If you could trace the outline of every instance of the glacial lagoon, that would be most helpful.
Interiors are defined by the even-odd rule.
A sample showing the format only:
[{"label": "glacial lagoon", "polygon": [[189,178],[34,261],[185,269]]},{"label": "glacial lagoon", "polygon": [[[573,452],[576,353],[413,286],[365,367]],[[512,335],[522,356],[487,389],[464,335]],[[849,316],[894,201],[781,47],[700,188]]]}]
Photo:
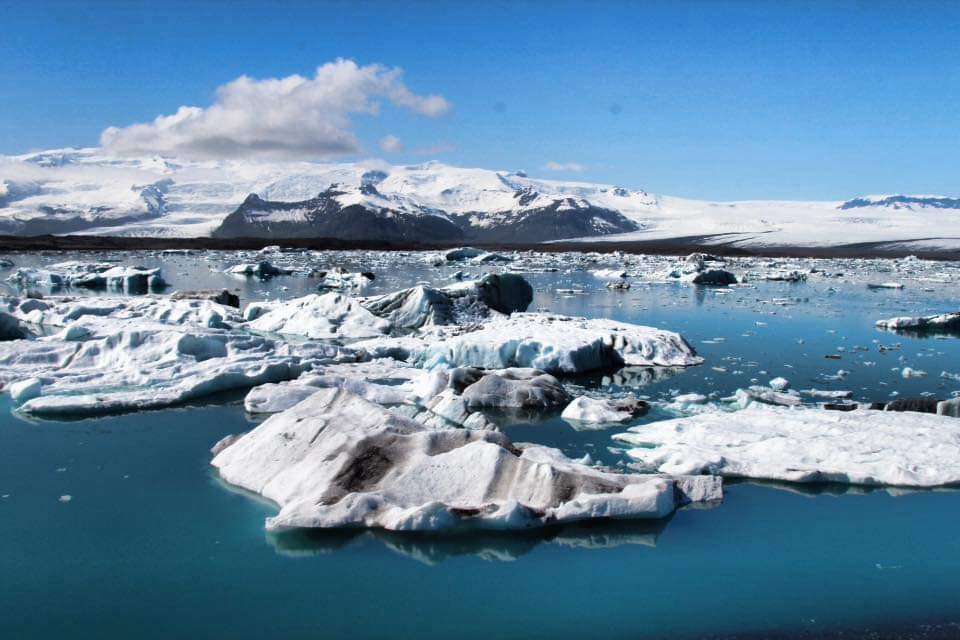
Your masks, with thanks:
[{"label": "glacial lagoon", "polygon": [[[84,419],[43,420],[18,413],[7,395],[0,396],[0,604],[0,632],[5,637],[313,637],[624,637],[637,638],[816,637],[820,634],[924,629],[932,637],[954,637],[960,620],[960,544],[954,542],[960,493],[949,489],[930,490],[726,481],[724,502],[707,508],[685,508],[661,521],[580,523],[533,531],[443,535],[352,531],[267,533],[263,522],[277,507],[221,481],[210,464],[210,447],[224,436],[249,430],[262,419],[244,413],[242,392],[230,392],[172,408]],[[221,252],[192,254],[8,255],[17,267],[42,267],[72,259],[161,268],[171,290],[229,288],[246,302],[295,298],[315,291],[317,281],[306,273],[335,267],[376,274],[361,294],[385,293],[422,282],[447,286],[458,271],[468,279],[487,272],[516,271],[534,286],[533,310],[637,323],[680,332],[706,361],[702,365],[680,369],[634,367],[564,379],[569,389],[599,396],[631,392],[651,402],[651,412],[626,424],[587,429],[561,419],[558,412],[490,415],[513,441],[543,444],[617,468],[628,468],[632,461],[613,434],[676,415],[675,396],[699,393],[717,402],[741,389],[782,376],[796,389],[849,390],[857,402],[928,397],[947,399],[960,387],[960,342],[954,334],[914,335],[877,330],[877,319],[957,311],[960,264],[911,260],[809,260],[749,258],[729,260],[727,267],[748,277],[734,287],[702,287],[661,279],[675,258],[576,254],[521,254],[504,264],[436,263],[429,255],[414,253],[276,253],[267,258],[297,273],[265,280],[224,274],[229,266],[262,258],[253,253]],[[625,270],[630,289],[616,290],[594,271]],[[801,282],[767,281],[765,276],[799,270],[807,276]],[[869,288],[893,281],[904,288]]]}]

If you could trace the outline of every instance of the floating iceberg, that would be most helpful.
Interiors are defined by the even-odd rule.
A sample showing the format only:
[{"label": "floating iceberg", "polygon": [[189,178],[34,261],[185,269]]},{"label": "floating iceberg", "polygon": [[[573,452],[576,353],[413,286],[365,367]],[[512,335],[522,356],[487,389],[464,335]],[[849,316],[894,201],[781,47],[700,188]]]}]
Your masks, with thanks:
[{"label": "floating iceberg", "polygon": [[[552,374],[571,374],[630,366],[688,366],[702,363],[702,357],[678,334],[649,327],[602,319],[592,320],[557,315],[518,313],[506,318],[494,319],[474,330],[440,340],[424,341],[412,356],[419,363],[429,368],[442,365],[452,367],[466,366],[493,369],[520,367],[539,369]],[[417,346],[407,343],[406,348]]]},{"label": "floating iceberg", "polygon": [[709,413],[633,427],[626,433],[614,435],[614,439],[633,446],[627,453],[644,469],[663,473],[682,474],[698,473],[793,482],[837,482],[850,484],[931,487],[960,483],[960,420],[929,414],[860,410],[845,412],[812,409],[752,408],[732,413]]},{"label": "floating iceberg", "polygon": [[493,407],[523,409],[549,409],[563,406],[569,402],[571,397],[559,381],[551,375],[535,369],[521,368],[510,368],[499,371],[493,371],[485,374],[463,390],[462,395],[467,406],[471,408],[488,408]]},{"label": "floating iceberg", "polygon": [[259,336],[237,328],[243,322],[237,310],[208,300],[175,300],[165,297],[111,298],[62,298],[37,299],[3,298],[0,308],[26,326],[36,326],[43,337],[0,343],[0,384],[8,384],[19,411],[39,415],[88,415],[167,406],[200,398],[211,394],[295,378],[315,366],[354,358],[353,354],[341,352],[336,346],[315,343],[289,344]]},{"label": "floating iceberg", "polygon": [[336,268],[330,271],[323,271],[312,274],[320,280],[317,286],[318,289],[360,289],[365,287],[376,278],[372,272],[362,272],[350,273],[341,268]]},{"label": "floating iceberg", "polygon": [[878,328],[894,331],[922,333],[953,332],[960,331],[960,311],[942,314],[916,317],[898,317],[879,320],[875,323]]},{"label": "floating iceberg", "polygon": [[460,528],[515,529],[597,518],[637,519],[665,517],[686,501],[719,500],[721,487],[713,478],[685,478],[611,473],[570,460],[556,450],[535,445],[516,446],[498,431],[430,428],[342,390],[323,389],[285,412],[273,416],[249,433],[219,444],[212,463],[225,481],[264,496],[280,506],[279,514],[266,520],[267,529],[369,527],[393,530],[440,530]]},{"label": "floating iceberg", "polygon": [[387,334],[391,327],[390,322],[375,315],[362,306],[358,300],[343,294],[331,292],[321,295],[313,294],[275,305],[268,311],[258,316],[246,325],[253,330],[268,333],[303,336],[312,339],[354,339],[367,338]]},{"label": "floating iceberg", "polygon": [[626,422],[648,410],[648,405],[642,401],[634,399],[616,400],[596,399],[585,396],[580,396],[573,400],[564,410],[561,415],[564,420],[588,424],[601,424]]},{"label": "floating iceberg", "polygon": [[66,287],[70,287],[103,290],[111,289],[133,294],[138,294],[160,290],[167,286],[162,276],[161,268],[151,268],[119,266],[109,263],[90,263],[71,261],[51,265],[49,269],[29,268],[18,269],[9,276],[7,280],[15,283],[22,288],[39,287],[54,290]]},{"label": "floating iceberg", "polygon": [[280,383],[270,383],[255,387],[249,391],[244,400],[245,409],[251,413],[277,413],[288,409],[323,388],[343,388],[371,402],[387,405],[404,403],[422,378],[429,377],[431,373],[407,367],[398,367],[395,361],[356,362],[323,366],[303,374],[296,379]]},{"label": "floating iceberg", "polygon": [[467,281],[442,288],[418,286],[379,296],[363,299],[363,306],[376,315],[388,320],[396,330],[411,330],[426,327],[479,322],[492,315],[509,314],[527,309],[533,298],[532,286],[522,277],[512,274],[491,274],[475,281]]},{"label": "floating iceberg", "polygon": [[261,279],[267,279],[281,275],[289,275],[293,273],[293,270],[275,266],[267,261],[262,261],[255,263],[244,263],[232,266],[225,270],[225,272],[233,275],[251,277],[257,277]]}]

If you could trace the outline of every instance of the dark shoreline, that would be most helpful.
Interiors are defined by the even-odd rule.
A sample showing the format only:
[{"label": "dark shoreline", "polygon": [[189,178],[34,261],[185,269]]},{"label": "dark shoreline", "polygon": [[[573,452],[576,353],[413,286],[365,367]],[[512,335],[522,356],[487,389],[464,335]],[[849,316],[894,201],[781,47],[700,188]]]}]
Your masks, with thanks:
[{"label": "dark shoreline", "polygon": [[953,621],[939,621],[926,623],[897,623],[889,625],[874,625],[859,627],[820,627],[812,624],[810,629],[796,630],[771,630],[725,635],[703,635],[700,640],[956,640],[960,635],[960,623]]},{"label": "dark shoreline", "polygon": [[[935,240],[931,238],[886,242],[856,243],[826,247],[770,246],[745,248],[734,244],[737,240],[717,243],[713,236],[691,236],[665,240],[655,240],[531,243],[490,243],[472,245],[490,251],[586,252],[610,253],[620,251],[625,253],[663,255],[683,255],[698,251],[729,257],[743,256],[797,258],[900,258],[912,255],[930,260],[960,260],[960,250],[926,250],[901,248],[903,242]],[[447,243],[396,243],[377,241],[342,240],[327,238],[269,239],[259,238],[216,238],[208,237],[186,238],[89,236],[77,235],[59,236],[0,236],[0,252],[65,251],[125,251],[148,250],[257,250],[273,245],[296,249],[407,251],[452,249],[464,245]]]}]

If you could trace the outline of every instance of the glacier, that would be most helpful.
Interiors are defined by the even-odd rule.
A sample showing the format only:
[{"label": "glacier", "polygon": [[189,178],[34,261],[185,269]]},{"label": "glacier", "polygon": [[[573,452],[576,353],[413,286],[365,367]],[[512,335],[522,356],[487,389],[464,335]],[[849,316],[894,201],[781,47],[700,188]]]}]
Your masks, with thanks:
[{"label": "glacier", "polygon": [[960,247],[960,225],[953,216],[960,199],[897,194],[830,201],[764,201],[710,202],[659,195],[614,185],[536,179],[522,172],[455,167],[435,162],[370,170],[369,163],[334,163],[239,161],[187,161],[174,158],[113,156],[99,148],[51,150],[0,158],[0,233],[20,235],[65,234],[201,237],[211,236],[308,237],[464,244],[468,242],[527,243],[569,239],[594,242],[681,241],[738,248],[791,247],[826,247],[869,243],[892,250],[923,251],[953,250]]}]

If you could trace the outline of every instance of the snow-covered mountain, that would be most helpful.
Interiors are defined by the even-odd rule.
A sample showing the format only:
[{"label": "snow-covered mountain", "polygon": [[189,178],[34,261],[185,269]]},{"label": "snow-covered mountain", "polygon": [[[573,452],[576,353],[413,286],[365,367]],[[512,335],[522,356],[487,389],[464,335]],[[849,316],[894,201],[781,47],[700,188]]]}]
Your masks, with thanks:
[{"label": "snow-covered mountain", "polygon": [[391,166],[378,162],[340,163],[218,161],[190,162],[158,157],[135,158],[110,156],[98,149],[64,149],[0,158],[0,234],[30,235],[75,233],[130,236],[315,237],[440,242],[535,242],[568,239],[604,241],[665,240],[695,237],[699,243],[725,243],[746,246],[830,245],[877,242],[934,247],[960,248],[960,199],[935,196],[885,195],[824,202],[774,201],[711,202],[655,195],[612,185],[534,179],[523,172],[460,168],[435,162],[406,166]]}]

